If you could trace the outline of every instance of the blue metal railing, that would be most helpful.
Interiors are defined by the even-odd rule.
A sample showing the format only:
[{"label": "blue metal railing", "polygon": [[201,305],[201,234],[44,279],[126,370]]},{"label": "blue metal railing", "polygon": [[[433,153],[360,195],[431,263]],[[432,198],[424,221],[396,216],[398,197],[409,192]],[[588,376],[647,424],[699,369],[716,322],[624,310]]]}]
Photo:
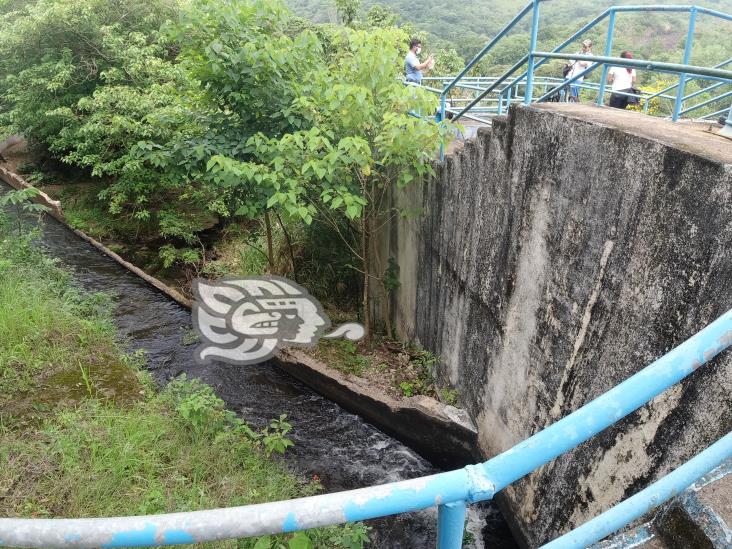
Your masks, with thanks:
[{"label": "blue metal railing", "polygon": [[[607,19],[608,27],[603,56],[593,58],[603,67],[598,87],[582,85],[586,89],[597,89],[597,104],[603,104],[606,93],[608,71],[610,66],[623,66],[616,57],[611,56],[617,15],[621,13],[656,12],[689,13],[686,41],[681,63],[673,65],[673,71],[667,66],[664,71],[679,75],[679,82],[667,89],[647,97],[645,108],[647,113],[648,101],[675,89],[671,118],[675,121],[684,115],[729,97],[729,93],[722,93],[695,106],[684,109],[684,101],[715,90],[726,84],[732,84],[732,72],[726,72],[717,78],[717,84],[685,97],[686,84],[692,80],[710,79],[690,66],[697,16],[706,15],[732,22],[732,15],[715,10],[691,5],[667,5],[621,6],[610,7],[581,28],[550,52],[537,52],[537,40],[540,18],[540,4],[547,0],[532,0],[466,65],[465,69],[440,90],[440,111],[437,119],[444,120],[449,113],[454,121],[464,117],[487,123],[487,119],[479,118],[474,114],[501,114],[517,98],[528,104],[534,101],[534,93],[537,80],[535,71],[545,63],[555,57],[548,54],[556,54]],[[467,108],[460,109],[448,108],[448,104],[456,101],[449,96],[455,89],[471,89],[476,86],[465,85],[470,79],[469,73],[493,48],[497,43],[531,14],[529,52],[502,75],[494,79],[487,88],[483,88]],[[644,70],[661,71],[656,61],[643,61],[638,67]],[[495,96],[495,108],[478,107],[491,93]],[[593,71],[589,70],[571,81],[563,81],[564,87]],[[553,95],[544,94],[538,100],[546,100]],[[728,60],[713,68],[721,68],[732,60]],[[566,59],[578,59],[576,54]],[[519,87],[523,85],[524,91],[522,96]],[[562,90],[562,86],[558,86],[555,91]]]},{"label": "blue metal railing", "polygon": [[[491,499],[496,493],[627,416],[705,364],[732,344],[732,314],[730,310],[691,338],[628,379],[571,414],[505,452],[481,464],[426,477],[350,491],[285,501],[223,509],[147,516],[87,519],[0,519],[0,546],[37,547],[90,547],[157,546],[211,541],[289,532],[328,525],[365,520],[438,506],[438,549],[457,549],[461,548],[467,504]],[[728,435],[660,481],[553,543],[549,547],[582,547],[599,540],[680,491],[732,455],[732,435]]]}]

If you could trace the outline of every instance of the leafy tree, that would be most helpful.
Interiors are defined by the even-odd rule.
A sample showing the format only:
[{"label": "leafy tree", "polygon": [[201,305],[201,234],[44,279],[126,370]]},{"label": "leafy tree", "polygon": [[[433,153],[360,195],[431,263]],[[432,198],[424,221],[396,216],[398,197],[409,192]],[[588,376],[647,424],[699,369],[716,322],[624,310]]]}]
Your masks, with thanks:
[{"label": "leafy tree", "polygon": [[420,181],[423,177],[433,173],[431,161],[445,129],[414,116],[410,112],[433,113],[437,104],[434,97],[415,87],[405,87],[399,82],[401,53],[398,45],[406,43],[406,34],[393,30],[349,31],[338,62],[325,67],[315,66],[294,105],[307,126],[277,138],[258,133],[246,142],[253,158],[246,163],[219,154],[210,160],[209,167],[221,181],[231,185],[258,186],[269,196],[265,206],[307,223],[319,223],[334,229],[351,252],[363,277],[363,298],[364,321],[368,332],[371,328],[371,298],[382,293],[382,303],[387,303],[384,279],[388,266],[378,264],[376,246],[379,229],[396,216],[404,214],[389,205],[389,193]]},{"label": "leafy tree", "polygon": [[374,4],[368,11],[366,14],[366,23],[371,27],[387,28],[396,26],[399,19],[398,14],[389,7],[382,4]]},{"label": "leafy tree", "polygon": [[333,0],[337,9],[339,17],[343,24],[347,26],[352,26],[361,7],[361,0]]}]

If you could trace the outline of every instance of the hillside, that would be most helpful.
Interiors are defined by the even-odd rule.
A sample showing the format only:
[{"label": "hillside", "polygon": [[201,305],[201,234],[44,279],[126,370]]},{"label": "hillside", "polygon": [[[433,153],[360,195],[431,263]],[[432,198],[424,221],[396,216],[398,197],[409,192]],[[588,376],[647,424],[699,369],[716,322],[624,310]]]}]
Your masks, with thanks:
[{"label": "hillside", "polygon": [[[471,57],[525,5],[525,0],[466,0],[447,2],[440,0],[424,0],[418,4],[405,0],[381,0],[381,4],[386,5],[398,13],[403,22],[411,23],[417,30],[427,32],[428,42],[427,47],[444,48],[451,45],[466,59]],[[615,47],[632,49],[637,57],[650,57],[661,60],[679,61],[685,38],[688,14],[622,14],[618,19]],[[571,33],[603,11],[610,3],[600,0],[553,0],[542,3],[540,38],[542,44],[551,49]],[[722,61],[732,56],[729,36],[732,31],[732,22],[726,23],[703,15],[698,21],[693,62],[700,64]],[[317,22],[335,22],[336,11],[332,0],[286,0],[294,12]],[[502,65],[525,52],[528,39],[528,22],[519,28],[504,46],[504,52],[498,51],[498,64]],[[732,14],[732,0],[704,0],[700,5]],[[606,26],[595,28],[591,36],[597,44],[603,44]],[[363,0],[362,14],[377,1]],[[653,1],[648,4],[679,4],[673,0]],[[616,0],[613,4],[638,4],[633,0]]]}]

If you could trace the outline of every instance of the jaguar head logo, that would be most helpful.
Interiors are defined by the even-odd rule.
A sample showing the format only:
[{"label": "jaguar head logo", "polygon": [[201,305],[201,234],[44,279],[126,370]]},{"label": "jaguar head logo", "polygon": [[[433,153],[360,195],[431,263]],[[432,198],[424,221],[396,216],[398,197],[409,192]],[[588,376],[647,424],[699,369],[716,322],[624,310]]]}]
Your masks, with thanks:
[{"label": "jaguar head logo", "polygon": [[288,345],[307,346],[315,345],[320,338],[346,337],[352,340],[362,339],[364,332],[363,327],[357,324],[347,324],[330,334],[326,334],[331,324],[320,303],[301,286],[282,277],[264,276],[229,279],[214,282],[198,279],[193,282],[194,303],[193,308],[193,320],[195,328],[201,337],[203,343],[196,349],[196,359],[203,363],[215,360],[244,365],[266,361],[274,355],[279,347]]}]

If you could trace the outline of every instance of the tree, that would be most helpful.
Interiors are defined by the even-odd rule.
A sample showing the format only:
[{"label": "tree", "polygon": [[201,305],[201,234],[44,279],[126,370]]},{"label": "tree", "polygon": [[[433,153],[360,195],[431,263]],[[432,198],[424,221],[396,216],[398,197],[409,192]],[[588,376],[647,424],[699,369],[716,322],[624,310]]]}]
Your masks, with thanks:
[{"label": "tree", "polygon": [[406,43],[406,35],[399,30],[382,30],[372,31],[348,31],[339,61],[325,67],[315,65],[305,85],[301,87],[292,108],[307,122],[302,129],[274,137],[260,133],[251,137],[246,144],[253,157],[246,163],[219,154],[210,160],[209,167],[225,184],[249,187],[257,185],[269,196],[265,206],[306,223],[319,223],[333,228],[351,252],[363,277],[362,305],[366,331],[370,333],[372,326],[371,298],[380,293],[385,304],[388,290],[384,282],[389,266],[379,264],[375,240],[379,232],[391,219],[404,213],[389,206],[389,193],[419,182],[433,173],[431,162],[442,138],[447,134],[447,128],[418,117],[414,113],[432,114],[437,106],[435,97],[416,87],[406,87],[399,81],[401,53],[398,45]]},{"label": "tree", "polygon": [[334,0],[338,13],[342,23],[347,26],[352,26],[361,7],[361,0]]},{"label": "tree", "polygon": [[396,26],[399,18],[397,13],[387,6],[378,3],[371,6],[366,15],[366,22],[370,27],[385,28]]}]

